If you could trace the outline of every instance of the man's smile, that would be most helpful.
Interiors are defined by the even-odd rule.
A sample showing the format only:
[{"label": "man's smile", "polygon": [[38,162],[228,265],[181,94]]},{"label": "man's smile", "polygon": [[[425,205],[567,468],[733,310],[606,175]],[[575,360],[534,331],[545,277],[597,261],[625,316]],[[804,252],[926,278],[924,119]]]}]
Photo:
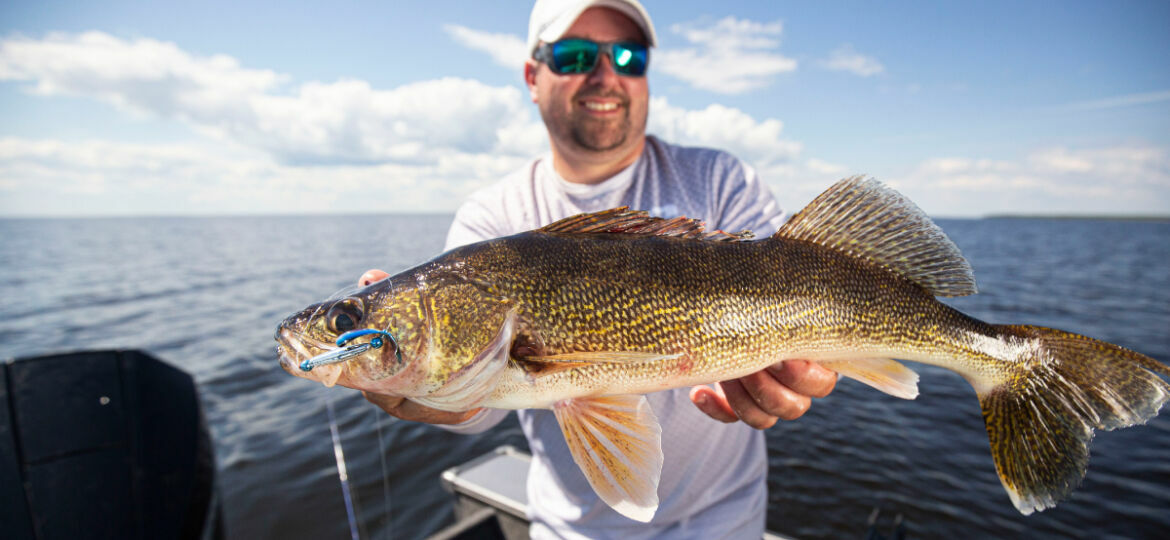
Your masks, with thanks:
[{"label": "man's smile", "polygon": [[577,101],[583,108],[591,112],[598,113],[610,113],[618,111],[621,107],[620,101],[589,99]]}]

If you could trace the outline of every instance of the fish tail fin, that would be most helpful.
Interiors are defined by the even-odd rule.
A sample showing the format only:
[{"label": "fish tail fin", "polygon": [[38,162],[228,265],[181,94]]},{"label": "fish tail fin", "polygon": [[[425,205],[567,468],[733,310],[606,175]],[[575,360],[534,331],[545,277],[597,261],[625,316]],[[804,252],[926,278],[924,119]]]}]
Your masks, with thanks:
[{"label": "fish tail fin", "polygon": [[1170,368],[1151,358],[1118,346],[1079,335],[1042,327],[1017,325],[997,325],[1006,350],[1005,358],[1019,367],[1004,383],[983,388],[976,386],[998,474],[1014,505],[1025,515],[1052,507],[1079,485],[1084,476],[1089,458],[1089,445],[1095,428],[1109,430],[1144,423],[1156,414],[1170,396],[1170,385],[1156,374],[1170,376]]}]

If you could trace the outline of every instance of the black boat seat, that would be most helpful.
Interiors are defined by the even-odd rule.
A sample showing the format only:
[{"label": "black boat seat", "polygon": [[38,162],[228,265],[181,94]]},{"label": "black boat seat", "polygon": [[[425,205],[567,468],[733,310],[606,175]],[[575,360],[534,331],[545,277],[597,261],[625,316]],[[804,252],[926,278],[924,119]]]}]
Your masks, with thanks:
[{"label": "black boat seat", "polygon": [[189,375],[138,350],[81,352],[12,360],[0,364],[0,502],[0,518],[6,539],[193,539],[222,537],[222,523],[215,500],[213,449],[194,382]]}]

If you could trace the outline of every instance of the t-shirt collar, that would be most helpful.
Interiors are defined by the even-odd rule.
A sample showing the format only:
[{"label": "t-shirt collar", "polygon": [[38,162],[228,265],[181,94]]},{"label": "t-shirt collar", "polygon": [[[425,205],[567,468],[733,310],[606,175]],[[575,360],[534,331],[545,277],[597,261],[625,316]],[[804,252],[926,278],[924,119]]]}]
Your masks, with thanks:
[{"label": "t-shirt collar", "polygon": [[542,161],[540,166],[545,168],[545,172],[565,194],[578,199],[592,199],[619,190],[627,188],[633,181],[636,168],[644,158],[640,154],[638,159],[609,178],[594,184],[586,184],[570,182],[562,178],[555,170],[552,164],[553,158],[549,153]]}]

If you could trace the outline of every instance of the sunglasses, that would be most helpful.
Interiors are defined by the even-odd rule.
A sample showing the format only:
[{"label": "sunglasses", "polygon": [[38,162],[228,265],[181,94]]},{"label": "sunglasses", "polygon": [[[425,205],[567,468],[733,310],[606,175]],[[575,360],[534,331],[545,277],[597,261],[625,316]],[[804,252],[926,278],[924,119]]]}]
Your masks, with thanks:
[{"label": "sunglasses", "polygon": [[648,62],[648,46],[633,42],[599,43],[584,39],[565,39],[552,43],[542,44],[536,51],[533,58],[546,64],[557,74],[579,74],[592,72],[598,63],[601,53],[609,54],[616,73],[626,76],[639,77],[645,74]]}]

